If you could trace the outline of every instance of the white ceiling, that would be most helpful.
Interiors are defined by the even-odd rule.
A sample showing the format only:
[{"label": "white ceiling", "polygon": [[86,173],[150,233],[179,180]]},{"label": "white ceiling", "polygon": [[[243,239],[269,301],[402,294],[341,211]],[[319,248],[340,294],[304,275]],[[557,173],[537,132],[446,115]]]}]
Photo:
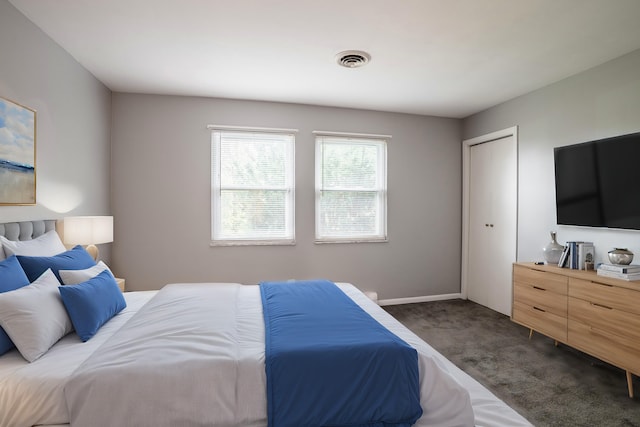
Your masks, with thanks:
[{"label": "white ceiling", "polygon": [[[85,0],[9,0],[16,7],[110,89],[119,92],[187,95],[289,102],[462,118],[640,48],[640,0]],[[364,68],[348,69],[337,66],[334,55],[349,48],[369,51],[372,61]]]}]

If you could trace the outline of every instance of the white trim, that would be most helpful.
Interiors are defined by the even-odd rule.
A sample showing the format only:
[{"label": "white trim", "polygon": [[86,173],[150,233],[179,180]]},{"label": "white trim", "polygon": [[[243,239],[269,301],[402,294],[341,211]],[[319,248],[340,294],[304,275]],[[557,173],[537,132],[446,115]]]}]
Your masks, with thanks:
[{"label": "white trim", "polygon": [[312,131],[312,134],[319,136],[333,136],[344,137],[365,138],[386,139],[390,139],[393,137],[390,135],[375,134],[355,133],[340,132],[326,131]]},{"label": "white trim", "polygon": [[[365,143],[365,137],[353,138],[353,142],[343,134],[335,132],[331,135],[314,131],[315,137],[315,236],[314,242],[318,244],[339,243],[362,243],[371,242],[376,243],[388,241],[388,231],[387,182],[388,178],[387,173],[388,161],[387,140],[382,138],[370,138]],[[325,144],[325,140],[333,140],[349,145],[375,145],[377,152],[377,161],[376,188],[372,190],[363,190],[375,194],[378,206],[379,222],[380,233],[374,236],[350,236],[346,237],[326,236],[320,237],[320,219],[321,211],[320,206],[322,185],[323,151]],[[354,189],[344,189],[341,191],[358,191]],[[333,188],[330,190],[338,190]]]},{"label": "white trim", "polygon": [[470,146],[492,141],[511,136],[517,137],[518,129],[517,125],[512,127],[508,128],[483,135],[469,139],[463,141],[464,144]]},{"label": "white trim", "polygon": [[316,238],[314,242],[316,244],[333,244],[356,243],[385,243],[389,241],[388,237],[382,238],[355,238],[351,237],[343,239],[335,238],[328,238],[320,239]]},{"label": "white trim", "polygon": [[[518,126],[512,127],[462,141],[463,145],[463,189],[462,212],[462,241],[461,274],[461,297],[467,300],[468,264],[469,226],[469,204],[470,154],[471,146],[496,140],[507,137],[514,136],[517,151],[518,143]],[[517,218],[516,220],[516,260],[517,258]],[[517,196],[516,194],[516,207],[517,205]]]},{"label": "white trim", "polygon": [[212,240],[210,242],[210,247],[225,246],[295,246],[296,244],[295,239],[291,240],[284,239],[280,240],[220,240],[216,241]]},{"label": "white trim", "polygon": [[232,131],[258,132],[267,133],[298,133],[298,129],[275,128],[259,127],[234,126],[220,125],[213,125],[209,124],[211,125],[207,125],[207,129],[211,130]]},{"label": "white trim", "polygon": [[414,303],[428,302],[437,301],[457,299],[465,299],[461,293],[454,293],[452,294],[446,294],[427,296],[415,297],[411,297],[391,299],[378,300],[378,304],[381,306],[388,305],[396,305]]},{"label": "white trim", "polygon": [[[255,235],[248,239],[224,237],[215,238],[221,231],[220,192],[221,185],[220,168],[220,146],[222,142],[222,136],[225,132],[229,134],[254,133],[244,130],[235,130],[216,128],[211,127],[211,196],[210,203],[211,225],[210,246],[252,246],[275,245],[295,245],[295,133],[285,131],[272,133],[278,136],[278,139],[286,144],[287,161],[285,163],[285,173],[287,164],[290,168],[290,173],[285,174],[285,188],[266,188],[279,190],[287,192],[285,203],[285,236],[281,238],[273,237],[262,239]],[[256,131],[255,135],[269,133],[269,131]],[[246,187],[250,189],[261,190],[264,188],[254,188]]]}]

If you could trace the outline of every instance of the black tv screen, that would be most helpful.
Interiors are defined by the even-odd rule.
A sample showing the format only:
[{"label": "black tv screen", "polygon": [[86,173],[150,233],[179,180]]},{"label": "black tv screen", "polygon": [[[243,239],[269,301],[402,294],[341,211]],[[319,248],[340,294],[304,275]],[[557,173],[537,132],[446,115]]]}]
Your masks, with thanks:
[{"label": "black tv screen", "polygon": [[640,132],[572,145],[554,148],[556,202],[557,224],[568,225],[640,230]]}]

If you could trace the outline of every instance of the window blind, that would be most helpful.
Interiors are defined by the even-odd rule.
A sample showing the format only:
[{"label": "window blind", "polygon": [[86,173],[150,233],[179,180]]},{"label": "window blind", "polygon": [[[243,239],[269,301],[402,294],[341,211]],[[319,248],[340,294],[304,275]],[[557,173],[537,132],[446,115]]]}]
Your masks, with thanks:
[{"label": "window blind", "polygon": [[361,241],[386,241],[386,139],[376,139],[318,135],[316,139],[316,242]]},{"label": "window blind", "polygon": [[290,134],[213,130],[212,136],[212,243],[245,244],[294,243],[294,136]]}]

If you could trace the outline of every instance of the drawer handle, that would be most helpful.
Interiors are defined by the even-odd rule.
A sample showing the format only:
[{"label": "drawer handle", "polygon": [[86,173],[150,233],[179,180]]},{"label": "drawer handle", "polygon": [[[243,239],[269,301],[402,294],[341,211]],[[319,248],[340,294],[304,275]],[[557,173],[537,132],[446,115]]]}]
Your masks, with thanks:
[{"label": "drawer handle", "polygon": [[546,291],[546,289],[539,287],[534,285],[533,288],[534,289],[539,290]]},{"label": "drawer handle", "polygon": [[535,306],[533,306],[533,309],[536,310],[543,312],[546,312],[546,310],[540,308]]},{"label": "drawer handle", "polygon": [[592,303],[589,303],[593,306],[602,308],[606,309],[611,310],[614,308],[610,307],[597,303],[590,302]]},{"label": "drawer handle", "polygon": [[595,282],[591,281],[592,284],[601,286],[605,287],[609,287],[610,288],[614,286],[612,285],[603,283]]}]

